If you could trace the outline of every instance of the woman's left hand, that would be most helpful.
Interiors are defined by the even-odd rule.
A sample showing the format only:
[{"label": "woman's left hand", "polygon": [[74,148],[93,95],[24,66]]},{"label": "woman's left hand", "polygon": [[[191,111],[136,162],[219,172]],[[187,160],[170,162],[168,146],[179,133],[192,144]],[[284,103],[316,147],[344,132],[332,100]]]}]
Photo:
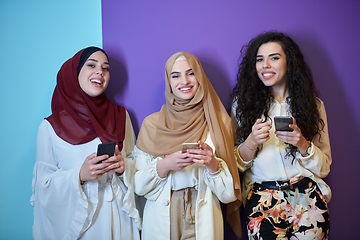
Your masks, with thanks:
[{"label": "woman's left hand", "polygon": [[307,149],[309,146],[309,144],[305,138],[302,134],[300,128],[297,126],[296,121],[293,117],[293,124],[291,124],[288,126],[294,130],[295,131],[290,132],[286,131],[275,131],[275,133],[278,139],[281,141],[292,145],[298,147],[301,153],[305,153]]},{"label": "woman's left hand", "polygon": [[213,151],[211,147],[205,143],[201,141],[198,141],[199,147],[199,149],[186,149],[189,154],[188,158],[189,157],[192,158],[195,163],[197,163],[205,165],[208,169],[212,173],[217,171],[218,169],[219,164],[218,160],[214,157]]},{"label": "woman's left hand", "polygon": [[118,145],[116,145],[114,155],[103,162],[110,163],[112,164],[110,165],[103,170],[106,172],[115,172],[119,174],[121,174],[124,172],[125,168],[125,164],[124,159],[120,151],[119,150]]}]

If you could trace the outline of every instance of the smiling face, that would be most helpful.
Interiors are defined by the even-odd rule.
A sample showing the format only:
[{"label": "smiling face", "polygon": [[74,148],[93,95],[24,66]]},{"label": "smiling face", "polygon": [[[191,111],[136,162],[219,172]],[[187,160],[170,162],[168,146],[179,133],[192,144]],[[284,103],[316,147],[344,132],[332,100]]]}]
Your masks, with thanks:
[{"label": "smiling face", "polygon": [[189,64],[186,60],[177,60],[174,64],[171,71],[170,78],[170,84],[173,94],[179,98],[186,100],[193,98],[199,87],[199,84],[196,78],[192,69]]},{"label": "smiling face", "polygon": [[83,91],[88,95],[92,97],[96,97],[102,94],[105,90],[108,85],[110,77],[110,73],[109,70],[110,68],[108,60],[105,54],[101,51],[97,51],[90,55],[81,69],[78,76],[80,86]]},{"label": "smiling face", "polygon": [[285,91],[287,78],[286,77],[287,69],[286,56],[280,44],[273,42],[267,42],[269,43],[262,44],[259,48],[257,53],[256,62],[256,68],[258,76],[263,83],[267,86],[270,87],[283,89]]}]

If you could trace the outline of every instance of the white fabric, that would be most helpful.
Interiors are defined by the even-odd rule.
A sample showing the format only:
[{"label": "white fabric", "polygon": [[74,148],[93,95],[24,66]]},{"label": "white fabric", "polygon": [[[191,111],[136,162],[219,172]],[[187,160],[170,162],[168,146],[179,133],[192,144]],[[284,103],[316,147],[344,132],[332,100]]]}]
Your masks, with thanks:
[{"label": "white fabric", "polygon": [[[157,163],[163,158],[159,157],[155,157],[140,150],[135,145],[133,153],[133,160],[137,171],[135,175],[135,192],[139,195],[144,196],[147,200],[145,205],[143,219],[142,240],[170,240],[170,206],[171,190],[173,171],[170,172],[167,177],[163,178],[159,177],[156,169]],[[191,167],[195,169],[197,175],[195,187],[198,191],[198,194],[196,202],[195,223],[196,239],[200,240],[223,239],[223,219],[221,210],[219,200],[224,203],[228,203],[236,200],[233,188],[233,179],[224,160],[217,158],[221,165],[219,173],[212,176],[204,165],[195,164]],[[209,136],[205,142],[213,148],[213,144]]]},{"label": "white fabric", "polygon": [[[331,200],[331,191],[328,185],[321,179],[327,176],[330,170],[330,166],[332,161],[328,131],[327,120],[324,103],[320,100],[321,103],[319,107],[320,115],[326,125],[321,133],[321,142],[318,135],[313,140],[309,156],[303,157],[298,151],[296,154],[296,159],[292,165],[292,157],[285,158],[285,143],[278,140],[275,134],[274,116],[291,116],[289,110],[289,105],[285,102],[280,103],[275,100],[272,104],[268,115],[272,118],[273,125],[270,131],[270,139],[264,143],[262,149],[255,159],[245,162],[241,157],[237,148],[242,144],[235,138],[235,153],[240,171],[244,172],[243,190],[242,195],[244,204],[253,182],[285,180],[295,177],[308,177],[315,181],[319,187],[327,202]],[[236,130],[239,125],[238,121],[234,118],[236,106],[234,103],[232,109],[232,117]]]},{"label": "white fabric", "polygon": [[133,180],[134,168],[130,159],[135,140],[133,129],[128,113],[126,113],[126,131],[122,154],[125,160],[125,172],[119,177],[112,173],[105,174],[96,181],[90,181],[81,186],[79,180],[79,171],[86,157],[97,150],[97,145],[102,142],[97,138],[87,143],[79,145],[73,145],[66,142],[57,136],[49,122],[45,120],[39,125],[36,147],[36,161],[33,172],[32,188],[33,194],[30,201],[34,209],[33,238],[46,240],[57,239],[80,239],[84,240],[93,239],[139,239],[140,218],[135,205]]},{"label": "white fabric", "polygon": [[194,187],[197,183],[198,175],[198,165],[192,165],[177,171],[173,171],[172,174],[172,180],[171,189],[174,190],[179,190],[181,189]]}]

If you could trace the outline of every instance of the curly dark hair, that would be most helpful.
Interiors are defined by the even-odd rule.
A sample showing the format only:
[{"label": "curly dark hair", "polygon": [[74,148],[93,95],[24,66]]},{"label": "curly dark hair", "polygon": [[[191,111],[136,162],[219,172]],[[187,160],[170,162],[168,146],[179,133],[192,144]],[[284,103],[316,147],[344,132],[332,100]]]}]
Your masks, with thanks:
[{"label": "curly dark hair", "polygon": [[[241,53],[242,60],[239,66],[237,77],[237,83],[233,90],[232,96],[233,98],[233,103],[237,104],[236,113],[236,119],[241,123],[236,132],[236,134],[240,142],[244,142],[251,132],[252,127],[256,120],[264,115],[267,120],[269,118],[268,113],[271,104],[274,99],[269,87],[265,86],[258,76],[256,69],[256,58],[259,47],[263,44],[271,42],[276,42],[281,46],[286,56],[287,70],[286,76],[287,82],[288,96],[286,100],[290,105],[290,112],[294,118],[303,135],[307,141],[312,141],[314,137],[322,131],[324,127],[324,122],[320,117],[318,106],[320,102],[318,92],[315,87],[311,71],[304,59],[302,52],[296,43],[288,36],[282,33],[274,31],[270,31],[262,34],[251,40],[248,45],[242,46]],[[286,148],[287,156],[291,155],[294,161],[297,148],[289,143]]]}]

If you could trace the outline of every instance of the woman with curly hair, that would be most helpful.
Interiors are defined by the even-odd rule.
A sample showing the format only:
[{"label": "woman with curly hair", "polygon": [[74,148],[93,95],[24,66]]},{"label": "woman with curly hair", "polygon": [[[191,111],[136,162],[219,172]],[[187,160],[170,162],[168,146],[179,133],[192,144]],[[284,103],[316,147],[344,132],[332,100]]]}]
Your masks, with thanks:
[{"label": "woman with curly hair", "polygon": [[[331,197],[331,191],[329,187],[322,179],[328,175],[332,163],[326,114],[323,102],[318,97],[318,93],[315,88],[310,68],[308,67],[298,46],[290,37],[278,32],[266,32],[251,40],[248,45],[243,47],[241,51],[243,58],[240,64],[237,79],[237,84],[233,90],[233,105],[232,110],[233,120],[236,130],[236,141],[235,152],[240,170],[244,172],[243,181],[243,199],[247,221],[248,234],[251,239],[287,239],[293,237],[297,239],[327,239],[329,230],[329,216],[327,204]],[[285,131],[277,129],[275,117],[289,117],[290,122],[286,124]]]}]

